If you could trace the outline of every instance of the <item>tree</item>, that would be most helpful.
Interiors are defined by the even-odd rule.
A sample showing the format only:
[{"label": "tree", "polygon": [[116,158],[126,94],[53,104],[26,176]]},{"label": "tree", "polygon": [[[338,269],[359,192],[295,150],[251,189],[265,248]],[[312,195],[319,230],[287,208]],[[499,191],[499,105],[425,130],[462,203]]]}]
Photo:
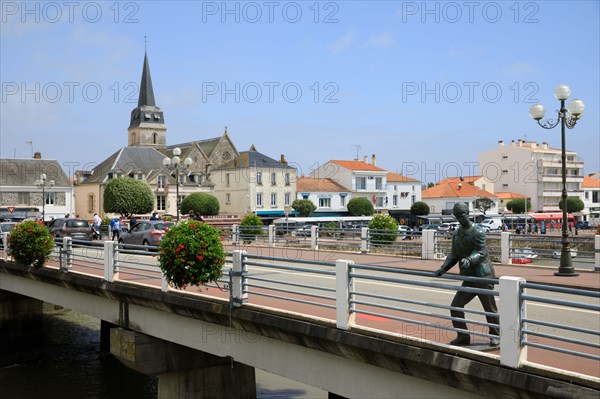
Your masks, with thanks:
[{"label": "tree", "polygon": [[369,216],[374,214],[374,208],[372,203],[369,199],[362,197],[355,197],[350,200],[347,205],[348,212],[352,215],[359,216]]},{"label": "tree", "polygon": [[369,222],[368,227],[372,232],[369,233],[372,243],[376,246],[384,244],[388,242],[394,242],[399,234],[397,221],[393,217],[386,215],[375,215],[373,219]]},{"label": "tree", "polygon": [[[585,206],[582,200],[578,197],[567,197],[567,212],[571,213],[572,212],[578,212],[584,209]],[[563,209],[563,201],[562,198],[559,202],[559,207],[562,211]]]},{"label": "tree", "polygon": [[314,212],[317,208],[313,202],[307,199],[296,199],[298,200],[294,200],[292,204],[292,208],[296,211],[303,217],[307,217]]},{"label": "tree", "polygon": [[[506,208],[516,214],[521,214],[526,212],[525,209],[525,199],[514,199],[506,203]],[[527,210],[528,212],[531,208],[531,202],[529,198],[527,198]]]},{"label": "tree", "polygon": [[416,201],[411,207],[411,214],[419,216],[424,216],[429,214],[430,213],[430,209],[428,205],[424,202],[420,201]]},{"label": "tree", "polygon": [[486,197],[482,197],[474,200],[473,203],[474,207],[479,210],[485,215],[487,210],[491,209],[491,208],[495,207],[495,205],[494,201]]},{"label": "tree", "polygon": [[105,212],[110,213],[118,213],[127,218],[135,214],[148,214],[154,209],[154,197],[151,187],[144,181],[131,178],[117,178],[109,181],[106,186],[104,192],[104,202],[103,207]]},{"label": "tree", "polygon": [[182,214],[187,214],[191,211],[201,215],[218,215],[220,207],[218,199],[212,195],[205,193],[192,193],[184,198],[180,205],[180,210]]},{"label": "tree", "polygon": [[263,234],[263,228],[262,230],[263,223],[261,219],[255,214],[249,214],[244,217],[240,223],[240,233],[241,237],[245,243],[249,243],[255,240],[257,235]]}]

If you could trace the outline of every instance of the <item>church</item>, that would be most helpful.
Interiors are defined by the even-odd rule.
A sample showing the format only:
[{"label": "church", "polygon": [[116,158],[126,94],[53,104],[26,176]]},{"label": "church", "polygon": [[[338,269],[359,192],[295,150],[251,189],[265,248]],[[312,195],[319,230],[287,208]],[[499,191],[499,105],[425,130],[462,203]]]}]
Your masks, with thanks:
[{"label": "church", "polygon": [[[295,195],[295,182],[292,188],[290,182],[295,180],[295,169],[288,166],[286,162],[279,162],[259,153],[260,158],[269,160],[269,170],[262,171],[261,165],[240,163],[236,176],[244,176],[241,182],[243,187],[236,185],[236,190],[231,193],[231,184],[219,173],[224,167],[231,172],[232,165],[236,165],[240,155],[225,129],[223,134],[217,137],[176,144],[167,145],[167,131],[163,111],[156,105],[147,53],[145,53],[137,107],[132,110],[128,130],[127,146],[119,149],[90,171],[79,171],[75,172],[74,191],[75,210],[82,218],[91,220],[95,212],[104,218],[103,201],[104,188],[109,179],[129,177],[146,181],[150,185],[155,197],[155,211],[160,215],[176,215],[177,205],[186,196],[195,192],[205,192],[217,197],[221,205],[221,214],[239,214],[254,212],[263,207],[262,192],[259,196],[255,187],[257,174],[270,173],[271,169],[282,170],[287,186],[288,195],[282,194],[279,201],[274,197],[268,208],[269,213],[283,214],[285,205],[283,201]],[[179,156],[182,161],[190,157],[192,163],[179,173],[164,164],[165,158],[173,158],[176,147],[181,151]],[[211,178],[214,172],[220,179]],[[250,152],[257,152],[253,145]],[[179,177],[179,184],[175,181]]]}]

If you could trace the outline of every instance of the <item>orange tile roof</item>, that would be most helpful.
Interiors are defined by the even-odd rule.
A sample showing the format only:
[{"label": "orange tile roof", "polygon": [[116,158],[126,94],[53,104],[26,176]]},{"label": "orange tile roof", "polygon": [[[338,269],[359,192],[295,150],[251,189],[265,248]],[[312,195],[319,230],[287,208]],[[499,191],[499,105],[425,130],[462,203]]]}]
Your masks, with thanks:
[{"label": "orange tile roof", "polygon": [[321,178],[299,177],[296,182],[296,190],[299,192],[349,192],[349,190],[335,181],[329,178]]},{"label": "orange tile roof", "polygon": [[594,178],[590,176],[585,176],[583,181],[582,188],[600,188],[600,180]]},{"label": "orange tile roof", "polygon": [[473,185],[463,182],[459,190],[459,186],[460,182],[448,182],[439,184],[427,189],[422,192],[422,198],[450,198],[473,197],[481,197],[496,198],[496,195],[484,190],[480,189]]},{"label": "orange tile roof", "polygon": [[509,192],[496,192],[497,197],[502,200],[511,199],[517,199],[517,198],[521,199],[525,198],[525,195],[517,194],[519,193]]},{"label": "orange tile roof", "polygon": [[[477,175],[479,176],[463,176],[463,183],[467,183],[472,184],[477,180],[482,177],[484,176],[480,175]],[[460,177],[450,177],[442,180],[438,183],[455,182],[461,182]]]},{"label": "orange tile roof", "polygon": [[380,171],[385,172],[385,170],[371,164],[361,161],[331,160],[330,162],[337,164],[345,168],[350,170],[365,171]]},{"label": "orange tile roof", "polygon": [[398,174],[390,172],[388,172],[387,179],[388,182],[413,182],[420,183],[420,181],[415,179],[411,178]]}]

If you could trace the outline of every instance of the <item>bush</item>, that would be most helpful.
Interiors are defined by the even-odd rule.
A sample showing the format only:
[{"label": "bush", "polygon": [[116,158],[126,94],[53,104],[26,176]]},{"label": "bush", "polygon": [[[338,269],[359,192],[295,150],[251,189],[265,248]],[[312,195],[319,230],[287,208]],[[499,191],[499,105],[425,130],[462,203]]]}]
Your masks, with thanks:
[{"label": "bush", "polygon": [[[582,200],[578,197],[567,197],[567,212],[571,213],[574,212],[579,212],[584,209],[585,206]],[[563,209],[563,202],[562,197],[559,203],[559,207],[562,211]]]},{"label": "bush", "polygon": [[300,214],[301,217],[307,217],[314,212],[317,208],[315,204],[311,201],[307,199],[298,199],[293,201],[292,206],[293,209]]},{"label": "bush", "polygon": [[116,178],[108,182],[104,191],[104,212],[111,213],[117,213],[128,217],[133,214],[145,214],[149,213],[153,210],[154,202],[154,195],[149,185],[144,181],[131,178]]},{"label": "bush", "polygon": [[368,226],[370,230],[375,230],[370,235],[372,241],[377,244],[383,244],[387,242],[394,242],[399,234],[398,228],[398,224],[396,220],[390,216],[384,215],[377,215],[369,222]]},{"label": "bush", "polygon": [[[245,242],[248,243],[255,240],[257,235],[263,234],[262,228],[263,224],[262,220],[255,214],[249,214],[244,217],[240,223],[240,234]],[[251,228],[255,226],[257,228]]]},{"label": "bush", "polygon": [[9,235],[8,246],[10,253],[17,263],[36,268],[41,268],[50,257],[54,247],[55,243],[54,239],[45,225],[41,222],[27,220],[16,225]]},{"label": "bush", "polygon": [[355,197],[350,200],[347,205],[348,212],[352,215],[359,216],[369,216],[374,214],[374,208],[372,203],[369,199],[362,197]]},{"label": "bush", "polygon": [[[522,214],[527,212],[532,209],[531,208],[531,202],[529,198],[525,199],[514,199],[510,201],[508,201],[505,208],[515,214]],[[525,203],[527,203],[527,210],[525,210]]]},{"label": "bush", "polygon": [[225,259],[225,253],[218,229],[203,222],[192,220],[184,220],[177,225],[169,228],[164,235],[159,245],[159,252],[158,259],[160,267],[170,285],[176,288],[186,288],[186,286],[196,286],[215,281],[222,276],[222,269]]},{"label": "bush", "polygon": [[180,205],[180,210],[182,214],[189,214],[190,211],[194,211],[196,214],[203,215],[218,215],[220,207],[219,202],[217,198],[209,194],[205,193],[192,193],[184,198]]},{"label": "bush", "polygon": [[429,214],[430,213],[430,209],[428,205],[424,202],[420,201],[416,201],[410,208],[411,214],[416,215],[420,215],[424,216]]}]

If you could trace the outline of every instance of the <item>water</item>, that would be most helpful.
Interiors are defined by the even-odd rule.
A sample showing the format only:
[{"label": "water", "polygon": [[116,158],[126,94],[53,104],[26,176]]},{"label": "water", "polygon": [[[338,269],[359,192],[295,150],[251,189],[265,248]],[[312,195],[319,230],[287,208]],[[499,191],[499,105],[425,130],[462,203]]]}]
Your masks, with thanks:
[{"label": "water", "polygon": [[[0,397],[8,399],[25,399],[34,398],[55,399],[72,398],[101,399],[124,398],[149,399],[157,397],[158,382],[156,378],[144,375],[127,368],[112,356],[99,350],[100,336],[100,320],[66,309],[44,304],[44,340],[42,357],[36,362],[0,368]],[[257,397],[263,399],[288,398],[327,398],[327,392],[267,373],[256,369]]]}]

